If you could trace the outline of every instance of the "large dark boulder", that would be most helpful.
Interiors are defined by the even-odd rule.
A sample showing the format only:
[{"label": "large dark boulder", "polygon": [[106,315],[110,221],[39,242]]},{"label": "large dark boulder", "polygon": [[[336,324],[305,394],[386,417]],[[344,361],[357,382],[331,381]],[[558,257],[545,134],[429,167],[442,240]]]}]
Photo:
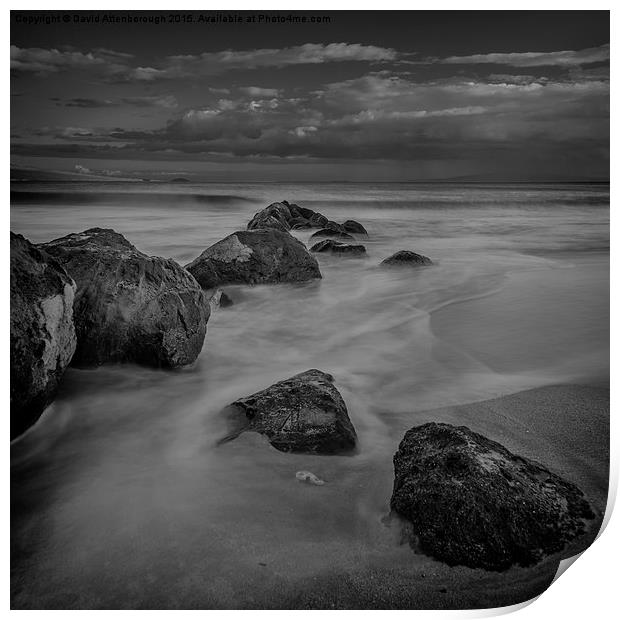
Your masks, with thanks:
[{"label": "large dark boulder", "polygon": [[360,256],[366,253],[366,247],[360,244],[348,244],[339,242],[332,239],[326,239],[317,243],[310,248],[310,252],[323,253],[328,253],[342,255]]},{"label": "large dark boulder", "polygon": [[266,389],[234,402],[223,411],[234,431],[224,440],[232,440],[245,431],[252,431],[266,435],[273,446],[280,451],[327,454],[338,454],[349,453],[355,448],[357,437],[348,415],[345,403],[336,387],[332,376],[316,369],[312,369],[275,384]]},{"label": "large dark boulder", "polygon": [[303,243],[287,233],[272,229],[260,229],[248,231],[238,231],[209,247],[198,257],[185,267],[205,289],[225,284],[258,284],[288,282],[299,282],[322,277],[317,261],[307,250]]},{"label": "large dark boulder", "polygon": [[288,203],[284,202],[279,202],[273,203],[255,214],[248,224],[246,229],[250,230],[270,228],[282,231],[286,231],[290,229],[289,221],[292,218]]},{"label": "large dark boulder", "polygon": [[138,250],[120,234],[110,229],[93,228],[80,233],[74,233],[41,245],[44,250],[58,259],[78,284],[74,305],[74,318],[77,336],[77,347],[72,364],[82,367],[90,367],[109,362],[133,362],[156,367],[177,367],[191,363],[197,358],[203,346],[210,309],[205,296],[195,278],[173,260],[148,256]]},{"label": "large dark boulder", "polygon": [[323,238],[330,238],[345,239],[354,240],[354,237],[348,233],[326,228],[325,228],[313,233],[310,237],[310,239]]},{"label": "large dark boulder", "polygon": [[490,570],[503,570],[514,564],[529,565],[539,561],[545,555],[561,551],[568,542],[585,532],[586,521],[595,517],[579,488],[535,462],[513,454],[500,444],[472,431],[466,427],[435,423],[428,423],[409,430],[405,435],[394,458],[395,481],[390,505],[392,511],[409,522],[405,530],[412,545],[427,554],[452,565],[463,565]]},{"label": "large dark boulder", "polygon": [[342,225],[343,230],[350,233],[368,235],[367,231],[362,224],[356,221],[352,220],[346,220]]},{"label": "large dark boulder", "polygon": [[432,265],[433,263],[430,258],[415,253],[411,251],[403,250],[394,254],[381,262],[381,266],[409,266],[428,265]]},{"label": "large dark boulder", "polygon": [[23,432],[37,420],[45,408],[54,398],[61,378],[74,353],[76,346],[76,336],[73,321],[73,305],[76,288],[75,283],[58,261],[33,245],[22,236],[10,233],[10,243],[10,434],[12,439]]}]

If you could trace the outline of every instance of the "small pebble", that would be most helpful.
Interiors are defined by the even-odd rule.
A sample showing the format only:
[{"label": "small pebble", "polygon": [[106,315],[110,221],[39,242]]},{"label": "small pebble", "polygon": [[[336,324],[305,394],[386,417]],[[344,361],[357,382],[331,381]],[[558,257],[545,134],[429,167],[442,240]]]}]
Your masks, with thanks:
[{"label": "small pebble", "polygon": [[325,482],[312,473],[308,471],[299,471],[295,474],[298,481],[303,482],[310,484],[319,486],[324,484]]}]

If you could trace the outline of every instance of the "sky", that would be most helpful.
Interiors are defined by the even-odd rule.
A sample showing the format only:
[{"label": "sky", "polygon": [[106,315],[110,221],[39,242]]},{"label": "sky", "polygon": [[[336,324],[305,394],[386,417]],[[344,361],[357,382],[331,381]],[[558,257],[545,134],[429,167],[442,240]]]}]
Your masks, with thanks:
[{"label": "sky", "polygon": [[11,164],[16,167],[63,171],[114,178],[134,177],[164,179],[180,175],[194,180],[261,181],[588,180],[609,178],[609,13],[604,11],[502,12],[413,11],[403,12],[187,12],[171,23],[168,12],[11,12]]}]

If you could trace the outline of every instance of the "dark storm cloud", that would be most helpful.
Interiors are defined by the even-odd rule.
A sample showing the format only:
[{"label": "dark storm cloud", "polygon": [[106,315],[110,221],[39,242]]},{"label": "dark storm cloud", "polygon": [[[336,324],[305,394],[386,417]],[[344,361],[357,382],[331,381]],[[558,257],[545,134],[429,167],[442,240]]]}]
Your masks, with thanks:
[{"label": "dark storm cloud", "polygon": [[582,48],[537,51],[526,42],[520,49],[491,51],[473,36],[471,46],[460,53],[431,54],[424,50],[342,41],[235,49],[235,39],[230,41],[230,49],[158,55],[156,48],[142,54],[93,46],[91,51],[60,45],[56,48],[11,46],[13,79],[23,81],[29,93],[48,84],[55,114],[46,123],[45,114],[25,116],[20,105],[15,115],[13,154],[24,156],[109,159],[240,161],[269,158],[283,163],[306,158],[315,160],[472,161],[480,168],[502,161],[523,170],[531,168],[531,161],[563,162],[564,169],[576,173],[589,155],[590,167],[604,174],[608,166],[609,118],[609,47],[606,42]]},{"label": "dark storm cloud", "polygon": [[73,70],[88,70],[94,75],[99,75],[111,79],[146,81],[215,75],[235,70],[262,68],[278,68],[297,65],[310,65],[339,62],[384,62],[396,60],[398,54],[393,50],[369,45],[342,43],[318,44],[307,43],[302,45],[279,49],[226,50],[218,52],[206,52],[196,55],[182,55],[168,56],[154,66],[141,66],[135,63],[132,55],[100,49],[87,52],[34,48],[24,49],[11,45],[11,70],[18,73],[35,73],[41,75]]},{"label": "dark storm cloud", "polygon": [[59,98],[52,98],[52,100],[62,104],[66,107],[89,108],[103,108],[123,105],[141,107],[175,108],[179,104],[173,95],[162,95],[160,96],[145,96],[125,97],[114,99],[72,98],[64,101]]}]

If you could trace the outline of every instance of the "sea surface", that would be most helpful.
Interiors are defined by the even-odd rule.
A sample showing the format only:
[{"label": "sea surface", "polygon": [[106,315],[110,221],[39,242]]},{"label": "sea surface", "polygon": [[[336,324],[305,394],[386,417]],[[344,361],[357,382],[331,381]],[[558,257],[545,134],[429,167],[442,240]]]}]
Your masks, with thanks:
[{"label": "sea surface", "polygon": [[[284,199],[319,211],[334,221],[359,220],[369,232],[365,259],[317,255],[324,278],[305,284],[225,288],[235,305],[212,312],[203,351],[193,366],[174,372],[123,365],[66,372],[60,393],[36,426],[12,444],[12,607],[251,607],[268,590],[276,593],[283,584],[306,583],[321,574],[388,565],[404,567],[426,561],[401,544],[397,533],[381,521],[388,511],[392,480],[392,457],[404,432],[415,424],[421,411],[497,397],[536,387],[570,383],[607,386],[609,382],[609,186],[593,184],[295,184],[29,183],[12,185],[11,228],[36,244],[93,227],[113,228],[146,253],[188,263],[210,245],[245,225],[254,213],[272,202]],[[312,367],[333,374],[359,436],[359,453],[344,458],[280,454],[258,435],[248,434],[217,448],[215,443],[225,430],[219,412],[227,403]],[[403,248],[431,257],[434,267],[393,271],[377,268],[380,261]],[[327,481],[323,488],[298,483],[297,470],[308,470]],[[294,231],[305,244],[313,231]]]}]

